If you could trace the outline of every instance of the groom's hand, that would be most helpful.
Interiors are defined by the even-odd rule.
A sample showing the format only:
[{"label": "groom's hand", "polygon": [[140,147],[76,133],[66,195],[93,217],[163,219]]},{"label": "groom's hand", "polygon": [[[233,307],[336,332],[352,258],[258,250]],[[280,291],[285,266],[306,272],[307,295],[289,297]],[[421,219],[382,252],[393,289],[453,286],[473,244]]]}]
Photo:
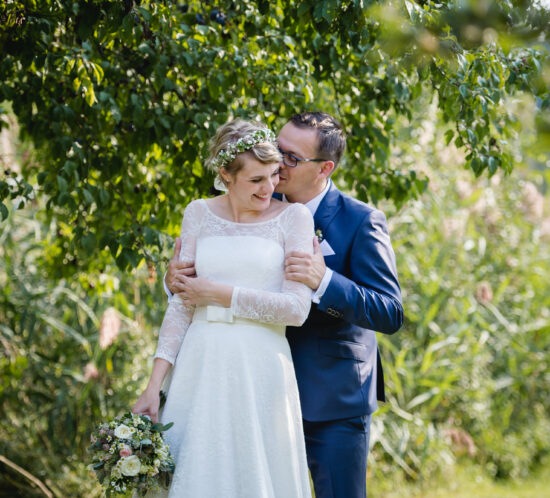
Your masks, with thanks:
[{"label": "groom's hand", "polygon": [[285,277],[287,280],[296,281],[304,284],[316,292],[326,272],[326,267],[324,259],[317,237],[313,238],[313,254],[296,251],[290,252],[285,259]]},{"label": "groom's hand", "polygon": [[184,290],[184,281],[185,277],[196,277],[194,262],[186,262],[180,261],[179,257],[181,249],[181,238],[177,236],[175,243],[174,255],[173,256],[169,263],[165,279],[166,285],[172,294],[177,294]]}]

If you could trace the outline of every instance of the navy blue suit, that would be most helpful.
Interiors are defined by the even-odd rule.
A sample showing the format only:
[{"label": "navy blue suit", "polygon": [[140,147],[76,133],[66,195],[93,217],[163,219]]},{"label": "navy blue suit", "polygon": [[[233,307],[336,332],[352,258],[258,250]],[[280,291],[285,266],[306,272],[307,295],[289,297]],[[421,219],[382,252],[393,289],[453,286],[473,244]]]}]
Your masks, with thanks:
[{"label": "navy blue suit", "polygon": [[[334,273],[330,283],[319,303],[313,304],[307,321],[300,327],[287,327],[287,335],[291,348],[299,388],[309,462],[318,498],[352,498],[365,496],[366,457],[371,415],[377,409],[377,399],[384,400],[383,376],[375,331],[390,334],[396,332],[403,323],[403,311],[394,255],[384,213],[341,192],[332,185],[314,215],[316,230],[320,230],[335,254],[325,256],[325,263]],[[360,445],[346,454],[348,444],[340,440],[340,450],[336,447],[341,434],[347,430],[339,421],[355,430],[355,426],[365,425],[366,437]],[[333,462],[323,462],[323,453],[329,453],[334,440]],[[353,470],[350,460],[359,461]]]}]

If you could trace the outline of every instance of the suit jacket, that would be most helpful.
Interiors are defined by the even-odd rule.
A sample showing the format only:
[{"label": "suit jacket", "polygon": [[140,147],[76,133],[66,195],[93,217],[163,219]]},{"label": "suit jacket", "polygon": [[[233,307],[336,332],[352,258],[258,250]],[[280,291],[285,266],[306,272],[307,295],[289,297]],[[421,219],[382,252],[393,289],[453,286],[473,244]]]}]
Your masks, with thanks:
[{"label": "suit jacket", "polygon": [[383,374],[375,331],[392,334],[402,326],[403,311],[394,255],[387,227],[386,219],[383,213],[341,192],[332,185],[314,215],[316,230],[321,230],[323,237],[335,253],[324,257],[326,264],[334,273],[329,285],[319,303],[313,303],[308,319],[301,327],[287,327],[287,337],[290,344],[298,382],[303,418],[310,421],[322,421],[359,416],[375,412],[378,400],[385,400]]}]

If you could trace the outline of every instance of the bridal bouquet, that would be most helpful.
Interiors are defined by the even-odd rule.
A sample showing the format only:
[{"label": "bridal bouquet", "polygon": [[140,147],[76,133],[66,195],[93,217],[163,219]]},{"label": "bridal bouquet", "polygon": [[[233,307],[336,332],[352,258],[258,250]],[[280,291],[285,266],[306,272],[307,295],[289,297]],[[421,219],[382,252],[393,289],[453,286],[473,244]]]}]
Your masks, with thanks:
[{"label": "bridal bouquet", "polygon": [[128,412],[116,418],[110,422],[101,423],[91,435],[91,444],[88,450],[92,455],[92,462],[89,467],[96,475],[105,490],[107,497],[119,495],[128,495],[133,491],[139,496],[143,496],[150,490],[154,490],[163,487],[168,488],[170,484],[175,465],[168,447],[163,438],[162,433],[170,428],[173,422],[164,426],[160,423],[154,424],[149,417]]}]

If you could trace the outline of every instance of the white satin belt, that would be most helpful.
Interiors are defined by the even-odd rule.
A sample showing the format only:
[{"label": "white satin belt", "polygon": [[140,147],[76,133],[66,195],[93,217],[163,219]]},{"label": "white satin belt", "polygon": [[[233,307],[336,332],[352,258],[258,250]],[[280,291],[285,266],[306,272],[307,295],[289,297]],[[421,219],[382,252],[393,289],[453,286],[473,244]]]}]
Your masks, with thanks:
[{"label": "white satin belt", "polygon": [[228,323],[239,324],[245,324],[264,327],[280,333],[285,333],[285,326],[281,324],[276,324],[260,322],[256,320],[241,318],[234,316],[231,308],[226,308],[218,306],[210,305],[209,306],[197,307],[195,310],[193,317],[193,321],[202,321]]}]

